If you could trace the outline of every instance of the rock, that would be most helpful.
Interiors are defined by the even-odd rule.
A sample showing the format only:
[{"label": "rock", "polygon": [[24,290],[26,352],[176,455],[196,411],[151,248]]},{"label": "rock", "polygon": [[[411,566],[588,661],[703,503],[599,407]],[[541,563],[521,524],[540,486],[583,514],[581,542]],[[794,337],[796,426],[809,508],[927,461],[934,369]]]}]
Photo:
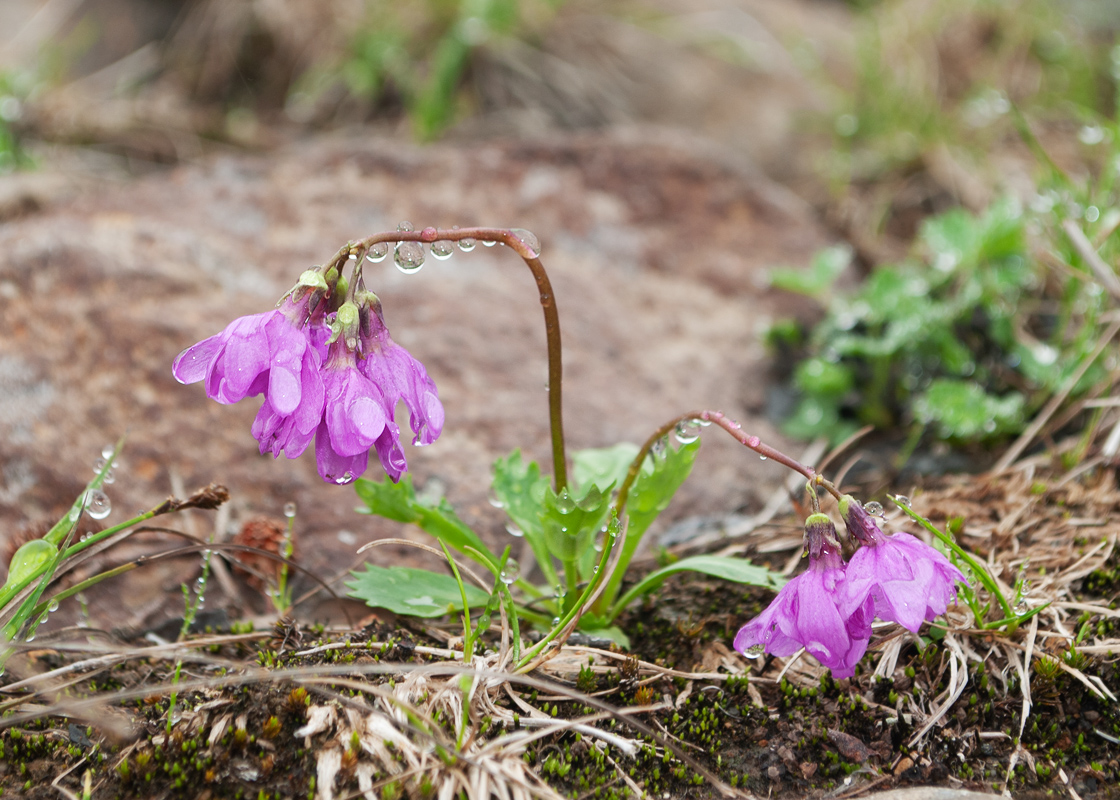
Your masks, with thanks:
[{"label": "rock", "polygon": [[961,789],[947,788],[931,786],[906,788],[862,795],[867,800],[980,800],[984,798],[1002,796],[996,793],[982,793]]},{"label": "rock", "polygon": [[[178,484],[184,492],[217,480],[233,492],[229,528],[256,514],[276,515],[293,500],[303,566],[328,579],[352,566],[356,546],[382,536],[422,536],[398,524],[356,515],[354,490],[322,484],[311,452],[294,461],[259,456],[249,430],[257,402],[225,407],[205,398],[202,386],[179,386],[169,372],[175,354],[241,315],[268,310],[308,265],[324,261],[346,242],[409,220],[418,226],[498,224],[529,228],[539,235],[557,299],[565,352],[565,423],[571,449],[641,441],[668,418],[693,408],[722,408],[769,442],[784,443],[758,414],[764,403],[766,356],[758,335],[769,319],[807,309],[798,300],[767,289],[768,267],[804,264],[828,239],[806,206],[720,149],[684,137],[633,131],[500,144],[421,147],[370,137],[313,139],[264,156],[224,156],[63,200],[0,227],[0,474],[0,529],[8,536],[20,523],[56,519],[79,493],[104,445],[129,434],[115,483],[108,488],[114,510],[105,525],[157,504]],[[535,285],[520,259],[501,248],[479,248],[406,276],[385,265],[366,271],[367,283],[382,299],[392,336],[426,364],[447,409],[446,429],[435,446],[405,449],[418,487],[445,491],[464,519],[496,546],[509,542],[502,515],[486,503],[490,463],[516,447],[545,465],[549,463],[543,328]],[[748,453],[728,437],[709,433],[693,474],[666,515],[668,520],[755,506],[786,478],[783,470]],[[208,536],[212,517],[193,512],[192,519],[170,523]],[[374,560],[417,559],[414,551],[380,547]],[[183,613],[176,583],[171,583],[168,603]],[[144,581],[144,568],[126,580]],[[128,591],[115,580],[112,594]]]}]

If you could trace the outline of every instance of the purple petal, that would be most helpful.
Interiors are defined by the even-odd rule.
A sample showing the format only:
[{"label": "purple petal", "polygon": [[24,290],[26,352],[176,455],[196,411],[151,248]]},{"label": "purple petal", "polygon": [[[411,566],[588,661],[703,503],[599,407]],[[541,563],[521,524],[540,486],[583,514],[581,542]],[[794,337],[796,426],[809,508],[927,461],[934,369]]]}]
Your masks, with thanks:
[{"label": "purple petal", "polygon": [[385,471],[394,483],[398,482],[402,474],[407,471],[407,463],[399,442],[399,428],[395,423],[387,422],[382,432],[375,443],[376,452]]},{"label": "purple petal", "polygon": [[378,389],[354,368],[325,369],[324,382],[326,391],[324,419],[330,436],[333,450],[344,456],[353,456],[366,451],[373,445],[384,429],[387,421],[382,398]]},{"label": "purple petal", "polygon": [[318,471],[322,479],[328,483],[343,484],[352,482],[364,473],[368,465],[368,449],[352,456],[342,456],[333,449],[325,420],[319,427],[315,436],[315,448]]},{"label": "purple petal", "polygon": [[421,446],[431,444],[440,435],[444,422],[444,411],[435,385],[420,362],[410,355],[406,349],[392,341],[387,332],[382,329],[378,337],[367,339],[364,343],[366,350],[359,367],[367,377],[381,389],[385,396],[387,409],[391,418],[397,401],[403,399],[410,413],[410,425],[415,435],[413,444]]},{"label": "purple petal", "polygon": [[279,414],[286,415],[292,413],[299,404],[302,391],[304,367],[304,354],[309,348],[309,342],[306,333],[294,327],[284,315],[278,314],[269,319],[266,325],[266,329],[270,353],[270,374],[268,392],[269,400]]},{"label": "purple petal", "polygon": [[212,361],[206,380],[207,395],[221,403],[230,404],[235,403],[250,395],[255,383],[260,375],[269,369],[270,357],[267,336],[264,331],[264,326],[272,312],[235,319],[220,335],[225,344]]},{"label": "purple petal", "polygon": [[796,615],[797,637],[811,654],[823,665],[836,669],[845,666],[851,642],[847,634],[845,622],[836,606],[836,597],[827,587],[828,577],[825,573],[833,570],[811,570],[803,574],[805,578],[799,587]]},{"label": "purple petal", "polygon": [[173,362],[172,371],[174,376],[180,383],[189,384],[203,380],[206,376],[214,359],[223,346],[222,334],[217,334],[201,341],[181,352]]}]

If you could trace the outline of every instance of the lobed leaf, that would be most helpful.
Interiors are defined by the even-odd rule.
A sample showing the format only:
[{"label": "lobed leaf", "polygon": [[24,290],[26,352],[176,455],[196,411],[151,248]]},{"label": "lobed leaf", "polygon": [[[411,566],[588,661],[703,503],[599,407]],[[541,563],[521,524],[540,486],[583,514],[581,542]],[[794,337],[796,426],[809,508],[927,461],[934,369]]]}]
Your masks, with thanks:
[{"label": "lobed leaf", "polygon": [[[353,580],[346,583],[350,596],[363,601],[372,607],[385,608],[398,614],[428,618],[437,617],[462,610],[462,596],[459,583],[451,576],[414,568],[397,566],[386,568],[367,563],[363,572],[353,571]],[[480,608],[488,606],[490,594],[470,584],[463,584],[469,605]]]},{"label": "lobed leaf", "polygon": [[355,483],[355,491],[367,507],[356,509],[360,513],[373,514],[397,521],[415,525],[454,548],[477,559],[477,555],[469,552],[468,547],[487,557],[487,567],[497,563],[497,559],[472,529],[460,520],[444,497],[435,502],[418,498],[413,487],[411,474],[406,473],[398,483],[360,479]]}]

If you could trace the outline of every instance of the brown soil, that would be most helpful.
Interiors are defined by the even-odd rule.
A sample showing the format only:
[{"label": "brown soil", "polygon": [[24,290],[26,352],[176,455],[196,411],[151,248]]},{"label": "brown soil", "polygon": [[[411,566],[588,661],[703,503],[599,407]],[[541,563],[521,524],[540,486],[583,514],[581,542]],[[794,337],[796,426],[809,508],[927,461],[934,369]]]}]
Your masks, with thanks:
[{"label": "brown soil", "polygon": [[[979,486],[960,483],[914,496],[914,507],[937,520],[940,507],[970,511],[969,502],[985,502],[966,521],[962,538],[980,554],[1011,549],[1030,561],[1031,603],[1053,602],[1036,628],[1002,633],[968,630],[953,611],[947,636],[928,628],[921,639],[889,627],[878,632],[858,674],[836,682],[809,658],[745,660],[727,646],[737,627],[764,607],[771,594],[720,581],[675,578],[620,620],[633,642],[628,654],[571,645],[531,676],[545,684],[510,684],[521,702],[494,688],[492,712],[577,720],[608,703],[620,713],[593,724],[638,746],[633,757],[580,732],[556,732],[532,744],[518,762],[567,797],[626,797],[631,781],[653,797],[717,797],[719,785],[753,796],[847,797],[897,786],[935,785],[1037,798],[1067,791],[1083,798],[1114,798],[1120,773],[1120,712],[1101,691],[1120,684],[1112,648],[1119,638],[1120,560],[1111,513],[1120,500],[1110,471],[1068,482],[1017,472]],[[169,737],[167,717],[174,665],[164,649],[130,652],[128,645],[152,648],[150,642],[91,637],[78,648],[121,654],[114,663],[54,677],[48,689],[9,691],[4,714],[0,782],[5,796],[54,797],[57,785],[78,794],[88,769],[94,797],[308,797],[322,776],[323,753],[339,751],[332,787],[317,786],[318,797],[345,796],[360,789],[361,776],[387,782],[386,796],[425,797],[445,775],[478,756],[445,756],[436,766],[398,778],[372,766],[348,707],[366,713],[376,696],[356,697],[368,691],[387,691],[421,666],[444,665],[454,625],[413,626],[373,621],[363,627],[330,633],[286,622],[262,633],[195,637],[197,656],[184,665],[180,681],[212,684],[180,692]],[[54,642],[35,642],[11,665],[6,681],[60,667],[81,658]],[[477,712],[471,722],[478,742],[499,742],[520,727]],[[733,547],[779,570],[796,549],[760,554],[756,538]],[[935,725],[923,735],[922,728],[962,679],[966,682]],[[793,519],[768,532],[767,540],[798,540]],[[1023,675],[1029,675],[1030,713],[1023,725]],[[1025,648],[1034,651],[1026,673],[1015,665]],[[999,523],[1015,513],[1016,531],[1000,534]],[[321,720],[310,734],[294,736],[311,718]],[[631,718],[622,715],[633,706],[654,707]],[[404,725],[413,741],[433,740]],[[80,705],[89,697],[104,699],[100,705]]]}]

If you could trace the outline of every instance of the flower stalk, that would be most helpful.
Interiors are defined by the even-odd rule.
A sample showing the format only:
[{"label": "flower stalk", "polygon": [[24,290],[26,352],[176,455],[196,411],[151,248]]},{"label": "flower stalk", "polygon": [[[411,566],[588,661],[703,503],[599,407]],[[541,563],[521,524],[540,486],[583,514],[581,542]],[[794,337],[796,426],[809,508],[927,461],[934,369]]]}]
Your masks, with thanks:
[{"label": "flower stalk", "polygon": [[537,285],[544,318],[548,359],[548,385],[550,432],[553,468],[553,486],[557,493],[568,486],[567,465],[563,427],[562,402],[562,364],[560,323],[553,290],[537,250],[510,229],[482,227],[442,229],[427,227],[419,231],[390,231],[376,234],[346,245],[335,254],[329,265],[341,270],[352,256],[362,260],[372,246],[382,243],[417,242],[429,244],[444,241],[460,242],[464,240],[491,241],[506,245],[519,255],[530,270]]}]

